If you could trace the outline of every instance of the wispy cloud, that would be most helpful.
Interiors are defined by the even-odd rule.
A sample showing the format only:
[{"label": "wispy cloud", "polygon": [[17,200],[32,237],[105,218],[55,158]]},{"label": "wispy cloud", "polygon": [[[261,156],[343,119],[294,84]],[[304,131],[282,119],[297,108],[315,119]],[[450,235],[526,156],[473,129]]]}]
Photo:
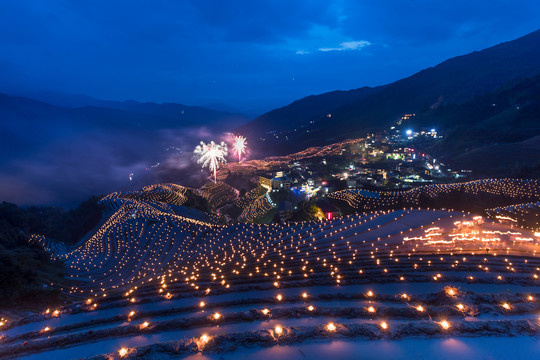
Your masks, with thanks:
[{"label": "wispy cloud", "polygon": [[348,41],[340,42],[338,47],[313,47],[305,49],[301,49],[294,51],[298,55],[303,55],[310,54],[318,52],[344,51],[356,50],[360,50],[373,44],[369,41],[365,40],[361,40],[357,41]]},{"label": "wispy cloud", "polygon": [[334,51],[358,50],[362,50],[361,49],[371,45],[371,42],[370,42],[366,40],[362,40],[358,41],[349,41],[343,42],[338,45],[340,45],[339,47],[323,48],[319,48],[318,50],[323,52]]}]

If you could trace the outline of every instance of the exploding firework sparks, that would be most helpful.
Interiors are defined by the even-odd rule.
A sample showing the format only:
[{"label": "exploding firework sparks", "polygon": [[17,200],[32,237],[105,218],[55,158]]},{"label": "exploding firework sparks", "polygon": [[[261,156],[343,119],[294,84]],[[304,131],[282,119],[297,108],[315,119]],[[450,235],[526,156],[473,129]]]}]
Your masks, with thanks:
[{"label": "exploding firework sparks", "polygon": [[217,170],[219,167],[219,163],[226,163],[225,157],[228,153],[227,149],[227,145],[223,142],[217,144],[212,140],[208,145],[201,141],[200,145],[197,145],[193,153],[199,157],[197,162],[201,164],[203,168],[207,167],[213,172],[214,176],[214,181],[217,182],[216,175]]},{"label": "exploding firework sparks", "polygon": [[233,150],[238,156],[238,161],[240,162],[242,154],[246,154],[246,147],[247,143],[246,138],[240,135],[236,136],[234,136],[233,141]]}]

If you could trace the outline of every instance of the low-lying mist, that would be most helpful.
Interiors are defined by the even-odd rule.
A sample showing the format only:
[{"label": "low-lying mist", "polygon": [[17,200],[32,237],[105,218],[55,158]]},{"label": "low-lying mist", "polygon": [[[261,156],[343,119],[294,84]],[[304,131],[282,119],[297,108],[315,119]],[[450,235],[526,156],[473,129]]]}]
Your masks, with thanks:
[{"label": "low-lying mist", "polygon": [[134,190],[148,184],[163,182],[175,182],[190,186],[200,186],[210,174],[207,170],[201,171],[201,167],[193,159],[193,149],[200,141],[221,140],[224,135],[212,132],[204,127],[182,129],[163,129],[155,131],[115,132],[103,130],[94,130],[62,137],[31,152],[20,155],[11,154],[11,158],[2,160],[2,172],[0,176],[0,200],[15,203],[19,205],[51,205],[65,207],[73,207],[90,196],[118,191]]}]

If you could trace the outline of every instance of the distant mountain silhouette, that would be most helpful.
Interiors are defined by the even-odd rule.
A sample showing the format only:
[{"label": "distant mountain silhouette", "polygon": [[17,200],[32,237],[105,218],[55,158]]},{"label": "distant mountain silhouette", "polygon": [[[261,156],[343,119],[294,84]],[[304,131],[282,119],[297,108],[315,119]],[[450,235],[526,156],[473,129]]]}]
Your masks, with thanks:
[{"label": "distant mountain silhouette", "polygon": [[0,148],[13,150],[38,142],[43,145],[55,138],[90,130],[115,131],[156,131],[160,129],[181,129],[186,127],[203,126],[211,127],[217,131],[223,131],[247,121],[246,117],[239,115],[192,106],[173,103],[141,103],[134,101],[117,102],[96,100],[102,106],[66,107],[57,106],[23,97],[0,94],[0,115],[2,119],[0,129],[5,138]]},{"label": "distant mountain silhouette", "polygon": [[[351,92],[333,92],[302,99],[282,108],[267,113],[239,128],[252,138],[252,145],[259,146],[266,151],[277,153],[283,153],[304,148],[309,145],[317,145],[355,136],[362,136],[366,131],[385,128],[405,113],[421,114],[430,110],[431,105],[435,104],[445,106],[462,104],[476,97],[496,90],[518,80],[531,77],[540,74],[540,29],[518,39],[500,44],[487,49],[450,59],[434,67],[426,69],[406,78],[378,88],[352,90],[356,96],[351,96]],[[426,121],[433,121],[434,117],[425,117]],[[268,131],[277,131],[278,135],[274,136]],[[332,117],[326,117],[331,111]],[[421,125],[432,126],[426,123]]]},{"label": "distant mountain silhouette", "polygon": [[[492,176],[511,175],[522,176],[522,168],[540,165],[538,154],[540,134],[540,74],[535,76],[510,83],[492,92],[478,96],[462,104],[451,104],[428,110],[420,115],[411,125],[418,124],[432,124],[439,128],[446,129],[444,138],[428,150],[433,154],[445,157],[461,168],[473,169],[480,174]],[[540,176],[540,171],[536,170],[534,174],[530,172],[529,177]]]},{"label": "distant mountain silhouette", "polygon": [[[69,94],[50,91],[29,91],[25,92],[10,93],[10,95],[28,98],[47,103],[53,105],[61,107],[77,108],[90,106],[97,107],[124,109],[126,108],[126,103],[150,104],[161,105],[156,103],[131,100],[116,101],[112,100],[103,100],[94,98],[84,94]],[[255,114],[248,111],[242,111],[227,104],[218,102],[208,103],[200,105],[193,105],[189,106],[176,103],[175,104],[192,108],[199,108],[237,115],[249,119],[255,119],[259,114]]]},{"label": "distant mountain silhouette", "polygon": [[359,100],[382,89],[382,87],[373,88],[367,87],[348,91],[334,91],[318,95],[311,95],[296,101],[286,106],[272,110],[241,126],[238,131],[243,132],[251,136],[259,137],[265,137],[264,134],[271,131],[280,132],[285,132],[296,129],[298,133],[301,127],[309,127],[310,121],[319,120],[322,116],[326,116],[336,110],[343,106]]},{"label": "distant mountain silhouette", "polygon": [[[0,133],[2,137],[0,144],[0,168],[0,201],[6,200],[22,204],[47,204],[72,205],[91,195],[117,189],[130,184],[129,174],[134,172],[136,181],[156,173],[148,170],[168,160],[177,170],[181,165],[184,170],[191,162],[189,158],[194,147],[200,140],[217,140],[222,132],[249,120],[241,115],[172,103],[159,104],[130,101],[120,102],[100,102],[101,106],[67,107],[57,106],[23,97],[0,94]],[[184,171],[186,176],[193,174],[191,169]],[[179,153],[184,154],[184,159],[177,158]]]},{"label": "distant mountain silhouette", "polygon": [[[22,104],[28,110],[40,108],[40,112],[34,115],[48,117],[48,111],[52,111],[56,115],[64,114],[76,117],[82,115],[89,120],[86,113],[96,111],[102,115],[110,113],[116,116],[120,116],[117,121],[127,124],[151,123],[157,127],[183,126],[195,124],[205,126],[236,126],[249,120],[243,115],[226,111],[210,109],[198,106],[189,106],[177,103],[164,103],[140,102],[132,100],[118,101],[99,100],[83,95],[57,95],[50,93],[39,96],[43,98],[50,98],[52,102],[37,100],[23,96],[12,96],[0,93],[0,114],[4,115],[4,110],[9,107],[13,109],[17,107],[17,103]],[[149,116],[158,116],[158,122],[143,119]],[[126,115],[122,115],[116,111],[110,109],[126,111]]]},{"label": "distant mountain silhouette", "polygon": [[84,94],[69,94],[51,91],[22,91],[18,92],[4,92],[14,96],[27,98],[61,107],[68,107],[73,108],[89,106],[103,106],[106,101],[97,99]]}]

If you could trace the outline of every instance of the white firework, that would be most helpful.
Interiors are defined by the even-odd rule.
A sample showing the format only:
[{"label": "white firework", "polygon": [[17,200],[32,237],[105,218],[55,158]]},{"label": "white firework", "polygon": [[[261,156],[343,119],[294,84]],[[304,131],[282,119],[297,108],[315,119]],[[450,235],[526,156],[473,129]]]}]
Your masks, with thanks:
[{"label": "white firework", "polygon": [[245,137],[240,135],[236,136],[234,136],[233,141],[233,150],[238,156],[238,161],[239,163],[241,159],[241,155],[246,153],[247,142]]},{"label": "white firework", "polygon": [[227,146],[224,142],[217,144],[213,141],[207,144],[201,141],[199,146],[198,144],[193,152],[198,158],[197,163],[202,164],[202,168],[207,167],[213,172],[214,176],[214,181],[217,181],[216,177],[216,173],[220,163],[226,163],[225,157],[228,153]]}]

